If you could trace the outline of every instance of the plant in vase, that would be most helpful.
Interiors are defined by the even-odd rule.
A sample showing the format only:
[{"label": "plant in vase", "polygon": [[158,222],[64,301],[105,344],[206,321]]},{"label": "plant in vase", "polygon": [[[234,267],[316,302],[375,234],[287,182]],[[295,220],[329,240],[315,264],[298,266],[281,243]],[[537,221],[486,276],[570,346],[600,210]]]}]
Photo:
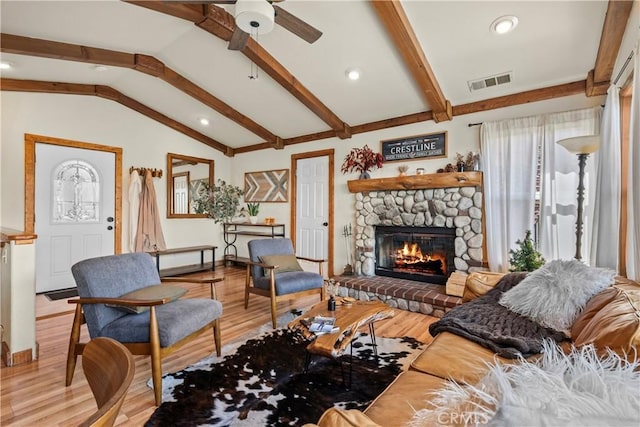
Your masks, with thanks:
[{"label": "plant in vase", "polygon": [[352,148],[350,152],[346,155],[341,168],[342,173],[359,172],[360,174],[359,179],[366,179],[370,178],[369,171],[378,168],[382,167],[384,159],[381,153],[374,153],[372,149],[366,145],[361,148]]},{"label": "plant in vase", "polygon": [[218,179],[217,184],[210,188],[207,184],[200,193],[198,198],[194,202],[197,207],[198,212],[207,214],[209,218],[213,218],[215,223],[224,222],[231,222],[232,218],[237,214],[243,192],[239,187],[228,184],[223,180]]},{"label": "plant in vase", "polygon": [[247,203],[247,211],[249,215],[249,219],[252,224],[256,224],[257,222],[260,204],[258,203]]}]

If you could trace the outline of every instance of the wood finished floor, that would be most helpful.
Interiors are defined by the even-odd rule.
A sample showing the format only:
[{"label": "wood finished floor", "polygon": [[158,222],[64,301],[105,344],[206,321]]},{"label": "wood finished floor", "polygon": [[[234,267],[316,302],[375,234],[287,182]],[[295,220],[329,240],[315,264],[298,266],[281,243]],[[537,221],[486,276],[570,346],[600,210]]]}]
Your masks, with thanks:
[{"label": "wood finished floor", "polygon": [[[0,426],[72,426],[84,421],[96,408],[94,400],[81,368],[82,357],[79,357],[72,385],[65,388],[64,381],[67,350],[72,318],[72,313],[66,300],[50,301],[43,296],[38,296],[36,304],[37,321],[36,331],[40,354],[39,360],[28,364],[1,368],[0,399]],[[219,267],[217,273],[225,276],[225,280],[216,285],[218,299],[222,302],[224,312],[221,319],[222,341],[224,345],[270,321],[268,298],[252,296],[247,310],[243,308],[244,267]],[[155,409],[152,390],[145,385],[151,374],[149,358],[145,356],[136,356],[136,373],[117,421],[118,426],[142,426]],[[376,323],[376,335],[389,337],[410,336],[426,343],[432,339],[428,332],[429,324],[438,319],[420,314],[396,309],[396,317]],[[198,339],[163,359],[163,373],[177,371],[211,354],[214,349],[211,333],[205,333]],[[318,301],[318,297],[307,297],[278,304],[279,315],[295,308],[307,308]],[[209,297],[209,286],[188,284],[189,291],[185,297]],[[82,340],[88,340],[88,333],[83,326]]]}]

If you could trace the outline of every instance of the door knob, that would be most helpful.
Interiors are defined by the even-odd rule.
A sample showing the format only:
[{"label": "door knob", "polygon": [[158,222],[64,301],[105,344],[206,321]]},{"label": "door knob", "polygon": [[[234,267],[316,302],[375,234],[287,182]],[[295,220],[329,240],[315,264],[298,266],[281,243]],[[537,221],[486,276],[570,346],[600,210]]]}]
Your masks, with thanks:
[{"label": "door knob", "polygon": [[107,218],[107,222],[113,222],[114,220],[114,218],[110,216],[108,217]]},{"label": "door knob", "polygon": [[113,226],[109,225],[107,228],[107,230],[110,230],[108,231],[113,230]]},{"label": "door knob", "polygon": [[322,225],[326,227],[327,225],[328,227],[328,222],[323,222]]}]

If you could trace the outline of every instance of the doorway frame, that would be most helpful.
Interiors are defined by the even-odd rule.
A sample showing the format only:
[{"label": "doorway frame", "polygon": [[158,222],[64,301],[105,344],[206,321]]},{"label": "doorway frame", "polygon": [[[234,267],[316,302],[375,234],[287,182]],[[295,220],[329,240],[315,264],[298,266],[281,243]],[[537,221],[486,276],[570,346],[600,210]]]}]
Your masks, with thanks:
[{"label": "doorway frame", "polygon": [[334,158],[335,154],[334,149],[323,150],[294,154],[291,155],[291,188],[292,194],[290,207],[291,239],[295,247],[296,243],[297,227],[296,221],[297,203],[297,164],[298,160],[324,156],[328,157],[328,188],[329,192],[328,197],[328,254],[327,274],[330,279],[334,274],[334,270],[333,266],[334,262]]},{"label": "doorway frame", "polygon": [[40,143],[105,152],[113,153],[115,165],[114,169],[115,197],[114,202],[115,206],[114,221],[114,254],[121,254],[122,247],[122,148],[92,143],[25,133],[25,201],[24,228],[26,233],[35,233],[35,172],[36,168],[35,147],[35,143]]}]

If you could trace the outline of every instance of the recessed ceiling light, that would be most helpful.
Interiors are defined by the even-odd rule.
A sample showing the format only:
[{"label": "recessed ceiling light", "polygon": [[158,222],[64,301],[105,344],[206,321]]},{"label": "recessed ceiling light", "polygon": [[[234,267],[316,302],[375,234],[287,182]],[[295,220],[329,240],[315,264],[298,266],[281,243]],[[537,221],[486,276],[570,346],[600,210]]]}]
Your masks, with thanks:
[{"label": "recessed ceiling light", "polygon": [[210,123],[209,119],[205,118],[200,118],[199,120],[200,124],[204,126],[208,126]]},{"label": "recessed ceiling light", "polygon": [[108,67],[103,65],[96,65],[93,67],[94,71],[101,72],[107,71],[108,69]]},{"label": "recessed ceiling light", "polygon": [[345,74],[349,79],[354,81],[358,80],[361,76],[361,71],[358,69],[352,68],[346,70]]},{"label": "recessed ceiling light", "polygon": [[491,29],[494,33],[499,34],[505,34],[515,29],[518,24],[518,18],[515,16],[502,16],[493,21],[491,25]]},{"label": "recessed ceiling light", "polygon": [[8,62],[0,62],[0,69],[7,70],[5,69],[10,69],[12,68],[12,64]]}]

